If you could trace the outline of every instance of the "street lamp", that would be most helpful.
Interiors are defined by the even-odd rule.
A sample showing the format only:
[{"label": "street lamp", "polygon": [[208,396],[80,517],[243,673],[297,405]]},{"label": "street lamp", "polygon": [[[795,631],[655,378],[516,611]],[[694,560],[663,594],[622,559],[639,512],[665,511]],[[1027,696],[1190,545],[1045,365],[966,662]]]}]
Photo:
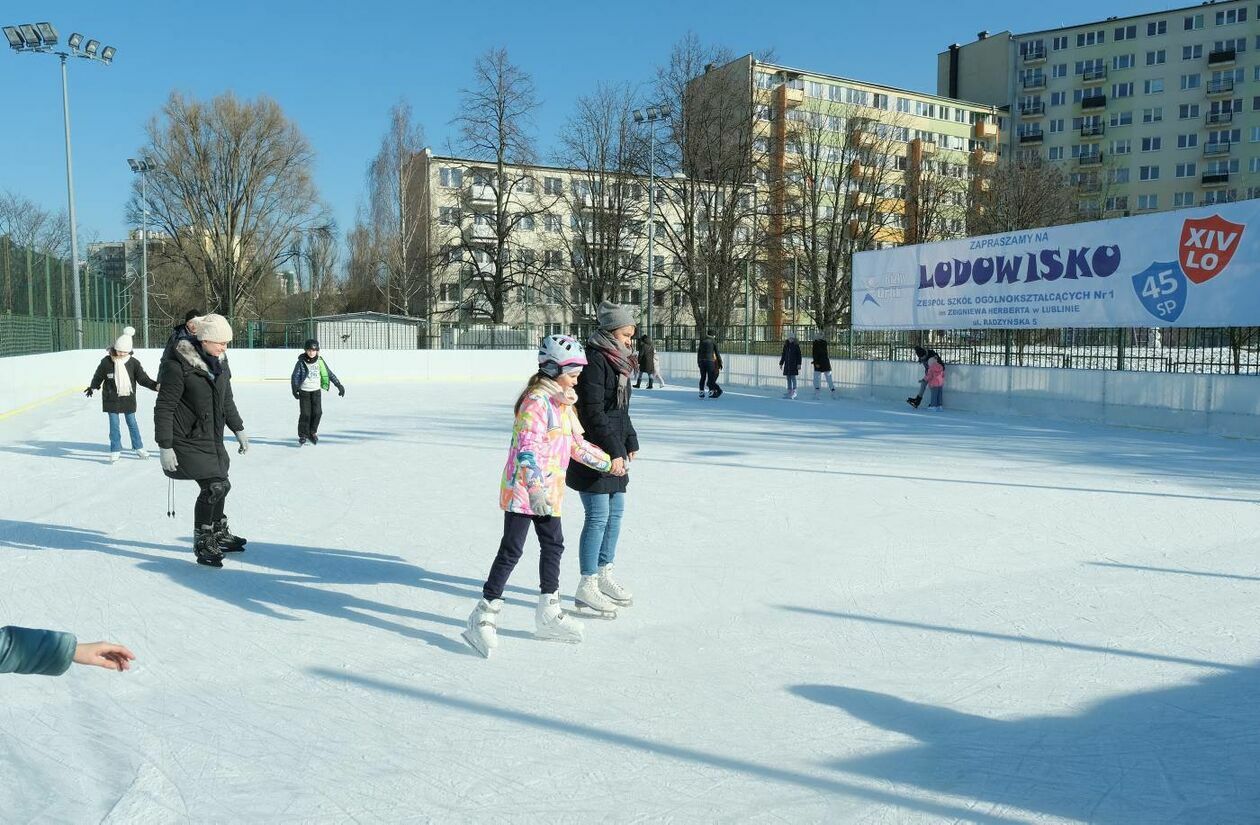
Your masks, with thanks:
[{"label": "street lamp", "polygon": [[668,102],[633,110],[632,115],[635,122],[641,124],[648,124],[650,139],[649,164],[649,184],[648,261],[646,307],[646,318],[647,334],[652,336],[652,311],[654,299],[654,243],[655,221],[654,162],[654,148],[657,121],[669,119],[671,112],[671,106]]},{"label": "street lamp", "polygon": [[147,255],[148,244],[147,239],[148,207],[147,200],[147,175],[154,167],[146,157],[139,160],[129,158],[128,163],[132,172],[140,175],[142,191],[142,212],[143,216],[141,230],[142,252],[141,288],[143,306],[142,313],[143,335],[143,346],[147,349],[149,345],[149,314]]},{"label": "street lamp", "polygon": [[89,40],[83,49],[83,34],[73,33],[67,42],[70,51],[53,51],[58,41],[58,33],[50,22],[34,23],[0,27],[11,48],[18,53],[49,53],[58,55],[61,64],[63,109],[66,155],[66,167],[72,265],[76,344],[77,348],[83,348],[83,324],[81,291],[79,281],[79,264],[72,164],[70,119],[68,97],[67,61],[71,55],[109,65],[116,54],[116,48],[108,46],[101,50],[99,40]]}]

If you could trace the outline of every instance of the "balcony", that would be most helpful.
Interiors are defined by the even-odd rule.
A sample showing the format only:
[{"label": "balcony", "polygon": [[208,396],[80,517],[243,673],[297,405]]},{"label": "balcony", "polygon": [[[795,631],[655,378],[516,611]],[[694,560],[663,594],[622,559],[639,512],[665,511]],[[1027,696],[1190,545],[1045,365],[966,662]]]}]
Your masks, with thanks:
[{"label": "balcony", "polygon": [[982,120],[976,122],[974,129],[974,137],[979,140],[995,140],[998,136],[998,128],[996,123]]},{"label": "balcony", "polygon": [[474,203],[495,203],[496,197],[494,188],[485,184],[473,184],[470,189],[470,200]]},{"label": "balcony", "polygon": [[1093,152],[1095,153],[1083,154],[1077,158],[1077,164],[1081,167],[1087,167],[1100,166],[1102,163],[1102,152]]},{"label": "balcony", "polygon": [[784,108],[794,108],[803,104],[805,99],[805,90],[802,88],[796,88],[787,84],[783,84],[782,101]]},{"label": "balcony", "polygon": [[978,148],[973,152],[973,156],[976,162],[981,165],[992,165],[997,163],[998,157],[996,152]]},{"label": "balcony", "polygon": [[1079,181],[1076,185],[1078,192],[1087,194],[1098,193],[1102,191],[1102,185],[1101,180],[1094,178]]},{"label": "balcony", "polygon": [[849,134],[849,141],[858,147],[864,149],[872,149],[876,147],[878,142],[878,138],[873,132],[862,130],[857,130]]},{"label": "balcony", "polygon": [[1038,130],[1019,134],[1019,141],[1021,145],[1039,144],[1043,142],[1045,137],[1044,132]]},{"label": "balcony", "polygon": [[1023,91],[1033,91],[1044,90],[1047,84],[1046,77],[1042,74],[1038,74],[1025,78],[1022,84]]},{"label": "balcony", "polygon": [[1083,110],[1092,110],[1101,109],[1106,107],[1106,95],[1094,95],[1096,96],[1084,97],[1081,101],[1081,106]]},{"label": "balcony", "polygon": [[852,191],[847,194],[847,207],[851,210],[866,208],[872,205],[874,201],[873,195],[869,192],[857,191]]},{"label": "balcony", "polygon": [[988,177],[977,177],[972,179],[971,185],[973,190],[981,192],[989,192],[992,188],[992,179]]},{"label": "balcony", "polygon": [[1224,186],[1229,184],[1230,180],[1230,172],[1206,172],[1202,174],[1201,180],[1202,186]]},{"label": "balcony", "polygon": [[1045,115],[1045,105],[1042,101],[1036,103],[1021,105],[1020,110],[1020,116],[1024,118],[1040,117]]},{"label": "balcony", "polygon": [[471,228],[467,230],[470,241],[475,242],[493,242],[496,238],[495,226],[487,224],[475,223]]},{"label": "balcony", "polygon": [[1043,63],[1047,60],[1047,52],[1044,46],[1039,49],[1031,49],[1023,54],[1022,61],[1025,66],[1037,65]]},{"label": "balcony", "polygon": [[1234,90],[1234,80],[1231,78],[1223,78],[1218,80],[1210,81],[1206,84],[1206,94],[1210,96],[1225,95],[1232,94]]},{"label": "balcony", "polygon": [[1223,49],[1225,50],[1213,51],[1208,54],[1208,67],[1218,67],[1232,65],[1235,61],[1237,56],[1235,49]]},{"label": "balcony", "polygon": [[1100,138],[1105,134],[1105,124],[1099,123],[1095,124],[1083,124],[1080,130],[1080,136],[1085,139]]},{"label": "balcony", "polygon": [[1231,152],[1232,142],[1209,142],[1203,145],[1203,156],[1210,157],[1229,155]]},{"label": "balcony", "polygon": [[1233,111],[1221,111],[1211,112],[1207,113],[1205,121],[1208,126],[1214,125],[1229,124],[1233,122]]},{"label": "balcony", "polygon": [[1078,216],[1085,220],[1096,220],[1102,217],[1103,211],[1101,207],[1095,204],[1079,204],[1076,209]]},{"label": "balcony", "polygon": [[1086,69],[1082,75],[1082,82],[1087,84],[1104,82],[1107,77],[1107,68],[1103,66]]}]

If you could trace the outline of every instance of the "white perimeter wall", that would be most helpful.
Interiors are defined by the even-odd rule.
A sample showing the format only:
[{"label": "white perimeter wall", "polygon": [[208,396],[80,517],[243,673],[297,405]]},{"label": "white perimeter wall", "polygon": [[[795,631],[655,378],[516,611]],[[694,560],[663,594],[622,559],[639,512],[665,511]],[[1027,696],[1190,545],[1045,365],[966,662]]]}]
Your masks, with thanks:
[{"label": "white perimeter wall", "polygon": [[[1111,424],[1260,439],[1260,376],[1198,375],[960,365],[948,365],[944,405],[949,409],[1096,421]],[[323,356],[344,383],[490,381],[524,381],[534,366],[535,351],[327,350]],[[51,354],[0,358],[0,418],[12,415],[51,399],[82,390],[88,384],[103,351],[74,351]],[[915,390],[923,369],[915,362],[847,361],[833,360],[833,380],[844,397],[900,406]],[[297,355],[295,350],[233,350],[228,353],[235,381],[288,381]],[[785,387],[775,356],[724,355],[723,385],[777,389]],[[675,385],[695,387],[699,377],[693,353],[658,353],[665,380]],[[136,354],[148,372],[156,378],[159,350],[139,350]],[[812,371],[806,363],[799,380],[803,391],[812,388]]]}]

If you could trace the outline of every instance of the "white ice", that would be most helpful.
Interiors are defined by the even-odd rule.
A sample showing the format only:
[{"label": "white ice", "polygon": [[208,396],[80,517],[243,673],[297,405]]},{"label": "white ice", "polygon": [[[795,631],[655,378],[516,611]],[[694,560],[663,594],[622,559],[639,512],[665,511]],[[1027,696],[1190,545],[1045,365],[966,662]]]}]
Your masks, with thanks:
[{"label": "white ice", "polygon": [[[572,647],[532,639],[537,553],[533,538],[510,586],[500,650],[487,662],[459,640],[501,535],[497,492],[518,384],[357,384],[346,374],[347,398],[327,397],[320,445],[296,448],[296,406],[283,383],[239,383],[236,393],[254,448],[234,461],[228,515],[250,546],[220,571],[194,565],[190,545],[194,484],[176,484],[178,516],[167,519],[167,485],[155,458],[106,464],[106,421],[97,401],[76,396],[0,421],[0,623],[57,628],[128,643],[139,659],[130,674],[76,667],[61,678],[0,676],[0,820],[7,822],[941,822],[1260,822],[1260,562],[1260,443],[1057,422],[813,400],[792,401],[730,389],[720,400],[699,400],[689,384],[635,394],[632,407],[643,450],[634,465],[617,569],[636,599],[614,622],[587,621],[587,641]],[[563,593],[576,587],[580,500],[566,499]],[[151,440],[150,392],[140,417]]]}]

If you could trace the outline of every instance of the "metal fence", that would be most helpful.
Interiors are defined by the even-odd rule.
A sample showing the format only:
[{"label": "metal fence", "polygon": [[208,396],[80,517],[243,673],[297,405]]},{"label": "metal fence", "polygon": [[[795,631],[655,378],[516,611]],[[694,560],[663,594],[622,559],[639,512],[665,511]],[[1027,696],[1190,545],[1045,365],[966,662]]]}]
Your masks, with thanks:
[{"label": "metal fence", "polygon": [[[1190,373],[1260,374],[1260,327],[1181,329],[1128,328],[1120,329],[877,331],[839,329],[826,336],[831,358],[896,361],[912,360],[914,345],[933,347],[948,364],[963,364]],[[319,338],[324,349],[532,349],[544,335],[566,332],[585,342],[592,331],[592,324],[466,325],[447,324],[431,328],[420,319],[390,315],[368,322],[335,316],[291,321],[242,320],[236,323],[234,347],[299,349],[308,337]],[[50,352],[75,348],[73,319],[0,314],[0,356]],[[722,352],[779,355],[788,332],[796,333],[807,360],[817,328],[803,325],[783,328],[779,335],[769,326],[729,326],[717,335]],[[654,342],[658,351],[694,351],[698,340],[696,327],[654,325]],[[123,328],[120,321],[85,320],[84,346],[92,349],[108,347]],[[171,329],[160,322],[150,327],[151,345],[163,346]],[[142,346],[143,335],[136,333],[136,347]]]}]

